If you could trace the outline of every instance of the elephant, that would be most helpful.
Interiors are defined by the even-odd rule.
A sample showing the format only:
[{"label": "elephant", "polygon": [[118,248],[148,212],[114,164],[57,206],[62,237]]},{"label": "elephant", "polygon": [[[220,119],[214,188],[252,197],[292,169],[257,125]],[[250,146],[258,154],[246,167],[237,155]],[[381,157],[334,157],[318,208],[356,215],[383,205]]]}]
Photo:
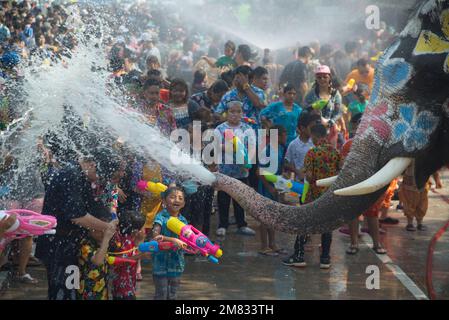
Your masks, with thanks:
[{"label": "elephant", "polygon": [[242,183],[227,176],[216,173],[215,188],[230,194],[250,214],[263,223],[280,231],[297,234],[320,233],[330,231],[355,218],[375,203],[385,191],[392,180],[403,173],[413,160],[415,164],[415,180],[418,187],[423,187],[430,175],[443,166],[449,164],[449,0],[428,0],[417,4],[404,29],[380,57],[375,68],[375,78],[369,102],[353,141],[352,147],[338,176],[320,182],[329,186],[328,190],[318,199],[311,203],[297,207],[280,204],[263,197]]}]

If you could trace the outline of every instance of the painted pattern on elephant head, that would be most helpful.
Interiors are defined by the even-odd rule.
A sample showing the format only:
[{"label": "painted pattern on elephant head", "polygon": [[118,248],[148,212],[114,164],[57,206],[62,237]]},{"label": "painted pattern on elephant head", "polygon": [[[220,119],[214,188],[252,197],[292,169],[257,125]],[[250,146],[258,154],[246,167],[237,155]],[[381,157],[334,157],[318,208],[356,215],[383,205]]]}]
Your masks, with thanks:
[{"label": "painted pattern on elephant head", "polygon": [[[423,21],[422,15],[428,14],[439,6],[447,6],[447,1],[429,1],[422,4],[401,35],[385,52],[378,60],[371,98],[357,133],[359,139],[372,138],[384,148],[388,148],[399,143],[403,145],[404,153],[412,153],[426,148],[431,141],[431,136],[436,130],[441,120],[443,108],[437,108],[438,104],[443,105],[443,99],[435,99],[428,101],[415,101],[416,92],[427,90],[429,86],[418,79],[423,74],[423,66],[428,73],[429,67],[435,63],[440,65],[441,72],[435,72],[435,81],[447,81],[449,72],[449,8],[440,11],[439,15],[432,14],[429,19],[438,19],[439,28],[435,29],[433,21]],[[437,59],[431,64],[426,66],[419,59],[422,55],[424,61],[429,61],[429,56]],[[432,26],[433,31],[429,29],[425,29],[426,25]],[[444,62],[439,64],[442,57]],[[429,103],[434,105],[429,107]]]}]

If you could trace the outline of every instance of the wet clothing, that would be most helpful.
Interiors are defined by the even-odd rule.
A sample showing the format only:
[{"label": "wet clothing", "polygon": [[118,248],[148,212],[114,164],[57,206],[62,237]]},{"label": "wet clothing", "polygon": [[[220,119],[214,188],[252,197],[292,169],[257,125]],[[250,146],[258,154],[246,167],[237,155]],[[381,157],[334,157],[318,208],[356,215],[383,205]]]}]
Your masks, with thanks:
[{"label": "wet clothing", "polygon": [[[256,129],[260,127],[260,110],[256,107],[253,104],[249,97],[245,93],[242,98],[239,95],[239,91],[235,88],[225,94],[222,98],[220,102],[216,107],[215,112],[221,114],[227,111],[227,104],[232,101],[238,101],[242,103],[243,112],[243,116],[252,119],[256,123],[252,127]],[[266,101],[265,94],[263,90],[252,85],[251,84],[251,88],[254,92],[259,98],[261,102]]]},{"label": "wet clothing", "polygon": [[[225,142],[225,134],[226,130],[231,130],[235,136],[239,137],[240,141],[245,145],[247,152],[248,150],[248,146],[251,144],[255,145],[256,141],[252,141],[249,137],[244,135],[245,131],[252,129],[249,125],[243,122],[240,122],[240,125],[236,127],[231,127],[228,122],[224,122],[215,128],[214,133],[217,137],[220,136],[222,144],[226,143]],[[235,153],[233,154],[232,159],[232,164],[226,164],[228,155],[226,155],[224,149],[221,154],[221,162],[218,166],[219,172],[234,178],[240,179],[248,177],[249,173],[248,168],[245,168],[244,164],[237,164],[237,157]],[[219,150],[222,150],[222,145],[215,147]]]},{"label": "wet clothing", "polygon": [[[340,93],[333,88],[327,104],[321,111],[321,116],[329,121],[329,123],[333,125],[341,118],[343,114],[342,105],[342,98]],[[319,88],[315,85],[309,92],[306,96],[305,101],[307,108],[311,108],[313,103],[317,101],[321,100],[319,93]]]},{"label": "wet clothing", "polygon": [[78,291],[78,299],[83,300],[108,300],[108,292],[107,288],[108,278],[108,264],[105,260],[102,265],[96,265],[91,261],[99,247],[96,241],[89,237],[81,241],[81,247],[79,255],[78,264],[80,271],[80,288]]},{"label": "wet clothing", "polygon": [[[110,266],[110,279],[112,279],[112,283],[110,295],[112,294],[113,300],[132,300],[136,299],[137,264],[124,263]],[[137,254],[136,250],[132,250],[136,245],[131,235],[122,234],[118,232],[113,236],[110,252],[119,252],[130,251],[126,253],[118,255],[114,255],[114,257],[129,258]]]},{"label": "wet clothing", "polygon": [[99,201],[95,201],[93,189],[91,184],[87,179],[78,163],[71,163],[56,173],[47,186],[42,210],[45,214],[55,216],[57,219],[56,235],[45,235],[38,237],[35,255],[46,265],[48,282],[48,299],[54,300],[76,299],[76,288],[68,289],[66,286],[66,279],[68,275],[65,273],[67,266],[78,265],[78,255],[80,248],[81,240],[86,237],[87,230],[73,223],[72,219],[80,218],[88,214],[98,217],[110,217],[110,212]]},{"label": "wet clothing", "polygon": [[228,67],[232,69],[236,67],[237,67],[237,63],[235,61],[232,57],[224,56],[223,56],[216,60],[215,65],[215,66],[219,68]]},{"label": "wet clothing", "polygon": [[[162,251],[152,254],[153,262],[153,276],[158,277],[166,277],[170,278],[175,277],[180,277],[184,271],[185,265],[184,254],[183,250],[170,250],[166,251]],[[161,227],[161,235],[174,238],[178,238],[180,237],[168,229],[167,224],[168,220],[171,218],[170,213],[165,209],[157,215],[155,219],[154,224],[159,224]],[[181,215],[177,217],[182,223],[188,224],[187,220]]]},{"label": "wet clothing", "polygon": [[293,104],[291,112],[287,110],[283,102],[274,102],[263,109],[260,113],[260,118],[265,117],[273,123],[273,125],[279,125],[283,127],[287,130],[287,147],[297,136],[296,130],[298,121],[302,111],[302,109],[298,104]]}]

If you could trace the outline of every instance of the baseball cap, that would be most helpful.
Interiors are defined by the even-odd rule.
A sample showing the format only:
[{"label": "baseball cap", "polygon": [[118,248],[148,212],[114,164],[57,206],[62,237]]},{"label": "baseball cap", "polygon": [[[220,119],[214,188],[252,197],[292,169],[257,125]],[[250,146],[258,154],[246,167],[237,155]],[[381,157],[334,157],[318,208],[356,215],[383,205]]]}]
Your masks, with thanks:
[{"label": "baseball cap", "polygon": [[315,70],[315,74],[328,74],[330,75],[331,73],[330,68],[328,66],[324,65],[321,65],[317,66]]}]

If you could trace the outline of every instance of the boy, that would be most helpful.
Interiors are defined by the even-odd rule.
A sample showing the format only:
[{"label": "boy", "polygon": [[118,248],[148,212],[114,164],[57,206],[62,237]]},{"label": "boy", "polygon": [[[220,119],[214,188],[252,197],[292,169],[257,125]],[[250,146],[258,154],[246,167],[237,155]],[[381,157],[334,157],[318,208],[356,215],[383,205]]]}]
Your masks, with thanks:
[{"label": "boy", "polygon": [[[339,152],[327,141],[327,131],[325,126],[321,124],[317,124],[310,129],[314,147],[308,151],[304,160],[304,166],[305,178],[310,184],[310,188],[305,202],[312,202],[317,199],[326,191],[327,187],[320,187],[316,186],[316,181],[337,175],[340,167],[341,158]],[[331,267],[330,258],[330,248],[332,240],[332,232],[328,232],[321,234],[321,242],[322,250],[320,260],[320,268],[327,269]],[[300,237],[299,260],[297,266],[306,266],[304,258],[304,245],[306,241],[306,236],[302,235]]]},{"label": "boy", "polygon": [[[215,141],[221,141],[223,145],[217,146],[215,150],[219,151],[224,150],[226,132],[231,131],[235,136],[239,137],[246,147],[251,144],[255,145],[255,141],[245,143],[242,138],[246,130],[251,130],[250,126],[242,121],[243,113],[243,104],[239,101],[231,101],[226,104],[226,115],[227,121],[218,126],[214,131]],[[232,163],[225,163],[227,159],[224,152],[216,152],[216,157],[222,156],[221,161],[217,161],[219,172],[237,179],[247,184],[249,174],[249,170],[242,164],[237,163],[237,158],[234,154]],[[229,210],[231,199],[229,195],[219,190],[217,198],[219,215],[219,224],[216,232],[217,236],[225,236],[227,228],[229,225]],[[255,235],[255,231],[247,227],[244,211],[237,201],[233,200],[234,213],[238,228],[238,233],[251,236]]]},{"label": "boy", "polygon": [[[301,113],[298,123],[299,136],[289,144],[286,154],[285,159],[284,169],[295,173],[296,180],[304,182],[304,160],[307,153],[310,149],[314,147],[310,132],[311,127],[321,122],[321,116],[319,115],[306,112]],[[283,261],[283,265],[294,266],[298,266],[303,263],[299,259],[299,253],[300,243],[299,245],[300,234],[296,238],[294,246],[294,253],[289,257]]]}]

